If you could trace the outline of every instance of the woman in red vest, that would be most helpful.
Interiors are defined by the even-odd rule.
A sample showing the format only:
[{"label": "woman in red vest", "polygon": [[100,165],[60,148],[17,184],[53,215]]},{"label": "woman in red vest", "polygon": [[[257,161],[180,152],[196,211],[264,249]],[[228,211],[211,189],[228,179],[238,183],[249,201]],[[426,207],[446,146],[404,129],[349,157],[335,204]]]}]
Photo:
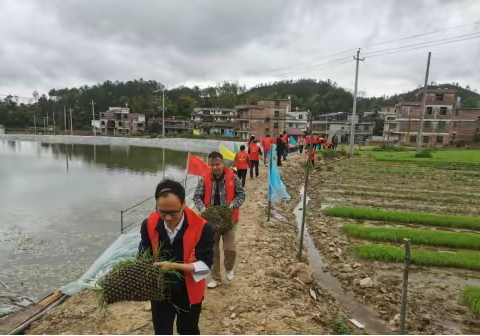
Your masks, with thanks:
[{"label": "woman in red vest", "polygon": [[164,180],[158,184],[155,193],[157,211],[152,213],[141,225],[141,241],[139,247],[140,254],[145,252],[160,256],[171,261],[156,262],[153,264],[167,271],[178,271],[182,277],[172,273],[165,273],[166,278],[164,282],[168,288],[169,297],[163,301],[151,301],[152,318],[155,334],[173,334],[173,327],[175,316],[177,320],[176,324],[178,334],[200,335],[199,320],[205,289],[205,280],[213,263],[214,234],[210,225],[206,225],[206,221],[186,206],[185,199],[185,190],[181,184],[172,180]]},{"label": "woman in red vest", "polygon": [[[204,176],[197,186],[193,200],[197,209],[201,211],[208,205],[228,205],[233,212],[233,222],[239,222],[239,210],[245,199],[245,193],[240,180],[230,169],[226,169],[224,163],[222,154],[213,151],[208,157],[208,163],[211,169],[211,173]],[[233,269],[236,258],[235,229],[232,229],[225,232],[215,232],[214,237],[214,257],[212,269],[212,278],[214,279],[207,284],[207,288],[214,288],[221,284],[222,280],[220,270],[220,240],[223,240],[224,260],[224,264],[226,272],[226,280],[233,281]]]},{"label": "woman in red vest", "polygon": [[249,166],[250,168],[250,163],[249,156],[245,151],[245,146],[241,144],[240,148],[240,152],[238,152],[235,156],[234,163],[233,161],[233,166],[237,168],[237,173],[242,182],[242,186],[245,187],[246,178],[248,170]]},{"label": "woman in red vest", "polygon": [[249,158],[250,162],[250,176],[252,180],[253,178],[253,171],[255,168],[255,176],[258,177],[259,175],[259,156],[263,154],[259,146],[257,145],[257,141],[255,140],[254,139],[248,151],[250,156]]}]

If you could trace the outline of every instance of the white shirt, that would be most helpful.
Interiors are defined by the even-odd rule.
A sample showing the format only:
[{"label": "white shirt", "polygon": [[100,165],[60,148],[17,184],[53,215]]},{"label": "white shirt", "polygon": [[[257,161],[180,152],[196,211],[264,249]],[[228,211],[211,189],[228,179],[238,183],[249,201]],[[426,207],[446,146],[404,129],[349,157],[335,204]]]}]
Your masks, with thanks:
[{"label": "white shirt", "polygon": [[[192,274],[193,277],[196,282],[198,282],[204,279],[208,276],[209,272],[209,269],[206,264],[202,261],[198,261],[191,264],[193,265],[195,270]],[[173,244],[174,239],[183,226],[185,218],[185,214],[183,214],[182,218],[179,223],[173,231],[169,228],[165,222],[164,221],[164,226],[166,230],[168,236],[170,240],[171,244]]]}]

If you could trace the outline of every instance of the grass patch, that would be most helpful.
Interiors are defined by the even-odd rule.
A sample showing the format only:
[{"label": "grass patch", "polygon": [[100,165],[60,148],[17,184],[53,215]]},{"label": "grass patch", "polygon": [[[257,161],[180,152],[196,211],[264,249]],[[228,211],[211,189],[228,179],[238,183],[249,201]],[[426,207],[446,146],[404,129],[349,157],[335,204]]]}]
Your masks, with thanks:
[{"label": "grass patch", "polygon": [[[443,252],[435,252],[420,248],[411,248],[411,264],[430,266],[449,267],[460,268],[479,271],[480,269],[480,253],[471,251]],[[386,245],[376,244],[365,244],[363,245],[355,245],[354,249],[358,257],[362,259],[383,261],[390,262],[404,262],[405,254],[404,248]]]},{"label": "grass patch", "polygon": [[404,228],[389,228],[375,227],[353,224],[346,224],[341,228],[344,232],[355,237],[363,238],[371,240],[389,242],[402,242],[403,238],[409,238],[413,244],[424,245],[430,245],[458,248],[475,249],[480,250],[480,235],[473,233],[467,233],[445,232],[444,231]]},{"label": "grass patch", "polygon": [[424,149],[417,153],[415,154],[415,158],[433,158],[433,155],[431,150],[429,149]]},{"label": "grass patch", "polygon": [[361,219],[365,219],[385,221],[407,223],[415,223],[419,224],[443,227],[456,227],[474,229],[480,229],[480,218],[468,216],[463,216],[441,215],[426,213],[413,212],[393,211],[364,208],[338,206],[336,207],[328,208],[324,211],[327,216],[344,217]]},{"label": "grass patch", "polygon": [[334,324],[333,328],[336,334],[341,335],[349,335],[353,334],[353,330],[340,318],[337,318],[334,320]]},{"label": "grass patch", "polygon": [[475,205],[480,205],[480,199],[475,198],[471,198],[459,196],[436,196],[429,194],[400,193],[377,192],[373,191],[366,191],[347,190],[343,191],[335,191],[335,192],[350,196],[372,197],[381,198],[389,198],[398,199],[413,200],[430,202],[441,203],[466,204]]},{"label": "grass patch", "polygon": [[463,304],[467,305],[470,310],[478,317],[480,317],[480,287],[470,286],[466,285],[461,292],[461,300]]}]

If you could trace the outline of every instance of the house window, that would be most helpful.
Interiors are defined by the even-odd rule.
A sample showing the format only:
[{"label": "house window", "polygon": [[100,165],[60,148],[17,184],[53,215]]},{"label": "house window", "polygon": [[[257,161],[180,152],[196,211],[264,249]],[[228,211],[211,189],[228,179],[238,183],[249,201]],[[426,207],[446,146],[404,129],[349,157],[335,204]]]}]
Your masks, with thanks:
[{"label": "house window", "polygon": [[443,136],[437,136],[436,143],[439,144],[443,144]]},{"label": "house window", "polygon": [[426,114],[428,115],[432,115],[433,111],[433,108],[430,106],[429,105],[426,109]]},{"label": "house window", "polygon": [[280,101],[275,101],[275,106],[280,106]]},{"label": "house window", "polygon": [[105,121],[103,121],[102,120],[101,125],[105,125]]},{"label": "house window", "polygon": [[290,128],[293,128],[293,123],[290,123],[288,124]]},{"label": "house window", "polygon": [[330,130],[330,124],[327,124],[326,126],[326,130]]},{"label": "house window", "polygon": [[265,128],[265,132],[268,133],[269,132],[269,128]]},{"label": "house window", "polygon": [[429,136],[423,136],[423,143],[428,144],[429,142]]},{"label": "house window", "polygon": [[456,109],[454,114],[456,115],[454,116],[459,116],[459,111],[460,110]]},{"label": "house window", "polygon": [[444,121],[439,121],[438,124],[438,130],[445,130],[446,124],[446,122]]},{"label": "house window", "polygon": [[369,126],[367,125],[364,126],[364,131],[369,131]]},{"label": "house window", "polygon": [[279,126],[278,122],[274,122],[274,129],[278,129],[279,127]]},{"label": "house window", "polygon": [[119,122],[118,125],[120,127],[122,127],[122,122]]},{"label": "house window", "polygon": [[299,115],[299,119],[303,119],[303,115]]},{"label": "house window", "polygon": [[456,137],[456,133],[452,133],[452,141],[454,141]]},{"label": "house window", "polygon": [[440,107],[440,115],[446,115],[447,113],[447,107]]},{"label": "house window", "polygon": [[444,99],[444,94],[436,94],[436,101],[443,101]]},{"label": "house window", "polygon": [[265,122],[270,122],[270,118],[268,117],[266,117],[265,120]]},{"label": "house window", "polygon": [[411,135],[409,141],[411,143],[415,143],[416,141],[416,136],[415,135]]},{"label": "house window", "polygon": [[432,122],[428,121],[425,121],[424,124],[424,128],[427,129],[431,129],[432,127]]},{"label": "house window", "polygon": [[128,129],[125,131],[127,135],[129,134],[129,130]]},{"label": "house window", "polygon": [[275,117],[279,117],[280,116],[280,112],[278,111],[274,111],[274,115]]},{"label": "house window", "polygon": [[395,129],[396,128],[396,124],[389,124],[389,129]]}]

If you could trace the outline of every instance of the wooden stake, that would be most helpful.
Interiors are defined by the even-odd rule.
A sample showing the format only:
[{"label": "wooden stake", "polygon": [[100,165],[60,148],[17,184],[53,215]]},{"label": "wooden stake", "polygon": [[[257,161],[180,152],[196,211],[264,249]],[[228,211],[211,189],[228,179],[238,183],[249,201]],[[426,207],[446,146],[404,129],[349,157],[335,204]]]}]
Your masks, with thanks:
[{"label": "wooden stake", "polygon": [[400,318],[400,326],[399,335],[405,335],[405,323],[407,303],[408,285],[409,270],[411,258],[410,253],[410,242],[408,238],[404,238],[405,246],[405,265],[403,277],[403,283],[402,298]]}]

